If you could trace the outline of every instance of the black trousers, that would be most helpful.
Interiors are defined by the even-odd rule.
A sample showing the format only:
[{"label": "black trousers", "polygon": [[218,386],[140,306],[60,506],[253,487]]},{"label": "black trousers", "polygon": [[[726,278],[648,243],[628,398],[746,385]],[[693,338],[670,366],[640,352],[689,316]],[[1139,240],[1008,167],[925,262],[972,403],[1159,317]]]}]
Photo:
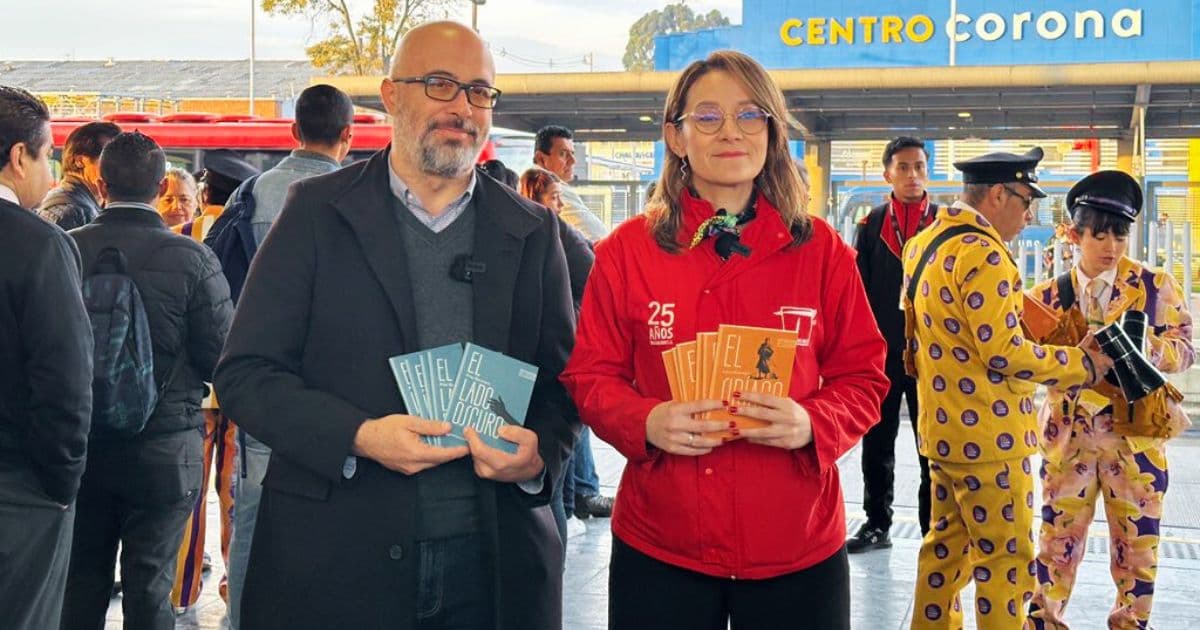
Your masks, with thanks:
[{"label": "black trousers", "polygon": [[12,462],[0,462],[0,626],[7,630],[37,630],[52,629],[59,626],[75,512],[73,506],[60,505],[46,495],[34,473],[22,464],[8,465]]},{"label": "black trousers", "polygon": [[807,569],[765,580],[733,580],[708,576],[658,561],[632,548],[614,536],[609,579],[609,630],[725,630],[731,625],[733,630],[850,630],[850,585],[847,554],[843,548],[827,559]]},{"label": "black trousers", "polygon": [[[863,506],[869,524],[886,530],[892,525],[895,470],[895,445],[900,423],[900,408],[902,397],[906,401],[915,441],[917,434],[918,404],[915,380],[901,371],[888,373],[891,385],[881,405],[880,422],[865,434],[862,440],[862,470],[864,481],[864,493]],[[929,467],[927,458],[918,454],[921,480],[918,499],[919,523],[923,534],[928,532],[931,504]]]},{"label": "black trousers", "polygon": [[117,552],[120,543],[124,625],[125,630],[173,630],[175,617],[170,598],[178,553],[186,520],[197,498],[202,483],[203,437],[200,429],[135,439],[130,441],[90,444],[87,465],[77,502],[77,510],[62,618],[61,630],[103,630],[111,592]]},{"label": "black trousers", "polygon": [[453,538],[419,542],[419,570],[416,612],[418,630],[472,630],[491,627],[495,617],[493,610],[493,577],[484,534],[473,534]]}]

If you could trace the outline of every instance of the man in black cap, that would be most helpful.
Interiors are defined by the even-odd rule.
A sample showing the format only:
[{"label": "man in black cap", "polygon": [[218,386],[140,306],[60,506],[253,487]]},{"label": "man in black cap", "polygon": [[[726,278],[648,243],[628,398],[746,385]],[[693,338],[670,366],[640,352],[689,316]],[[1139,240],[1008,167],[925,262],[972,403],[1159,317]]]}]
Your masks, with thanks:
[{"label": "man in black cap", "polygon": [[[1114,412],[1127,402],[1090,388],[1073,393],[1051,387],[1042,413],[1047,418],[1039,445],[1042,455],[1043,513],[1037,562],[1038,588],[1029,608],[1034,628],[1066,628],[1063,616],[1083,553],[1063,553],[1061,541],[1085,542],[1101,495],[1108,515],[1109,536],[1115,549],[1126,550],[1110,569],[1118,593],[1107,623],[1112,628],[1148,628],[1156,573],[1160,517],[1167,485],[1165,437],[1129,437],[1114,432]],[[1034,288],[1031,295],[1062,318],[1072,313],[1094,329],[1119,321],[1128,311],[1142,311],[1148,316],[1146,357],[1163,373],[1181,372],[1191,367],[1195,356],[1187,297],[1171,274],[1148,268],[1125,256],[1130,226],[1142,208],[1143,194],[1136,180],[1121,171],[1101,171],[1085,177],[1070,190],[1066,201],[1073,221],[1068,237],[1079,249],[1075,268]],[[1187,417],[1176,400],[1166,399],[1156,408],[1164,410],[1178,432],[1189,425]]]},{"label": "man in black cap", "polygon": [[931,528],[920,551],[912,629],[962,627],[958,591],[975,579],[977,627],[1018,630],[1026,622],[1026,603],[1034,593],[1032,525],[1034,500],[1031,457],[1037,449],[1037,423],[1032,397],[1037,383],[1072,388],[1097,382],[1112,363],[1095,348],[1040,346],[1024,338],[1019,323],[1022,312],[1021,273],[1005,246],[1030,220],[1034,199],[1046,196],[1037,185],[1036,166],[1043,154],[1038,147],[1025,154],[993,153],[954,164],[964,174],[964,190],[958,202],[939,211],[934,223],[909,241],[904,250],[906,328],[909,338],[905,364],[914,369],[921,401],[918,448],[929,460],[932,487]]},{"label": "man in black cap", "polygon": [[[867,520],[846,543],[847,552],[852,553],[891,547],[889,534],[893,513],[892,507],[895,463],[895,443],[900,423],[901,401],[906,401],[914,436],[917,432],[918,405],[915,380],[905,373],[902,358],[905,341],[903,312],[897,308],[902,280],[901,254],[905,243],[932,222],[939,206],[932,203],[926,190],[928,178],[928,155],[923,142],[917,138],[900,136],[887,143],[882,158],[885,178],[893,188],[887,199],[859,221],[855,236],[856,261],[876,321],[888,347],[885,369],[890,384],[888,392],[880,406],[880,420],[862,438],[863,507]],[[918,455],[921,478],[918,494],[918,522],[923,534],[929,530],[930,488],[928,463],[925,457]]]}]

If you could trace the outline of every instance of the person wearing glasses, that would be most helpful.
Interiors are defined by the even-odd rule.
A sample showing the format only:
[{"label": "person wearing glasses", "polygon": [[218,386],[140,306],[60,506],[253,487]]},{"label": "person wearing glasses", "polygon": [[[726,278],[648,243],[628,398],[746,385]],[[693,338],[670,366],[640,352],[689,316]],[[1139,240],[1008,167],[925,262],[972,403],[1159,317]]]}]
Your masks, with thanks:
[{"label": "person wearing glasses", "polygon": [[953,163],[963,174],[964,189],[957,202],[939,210],[933,223],[907,242],[903,254],[905,280],[901,297],[906,313],[906,366],[916,378],[919,399],[918,450],[929,460],[932,490],[931,525],[919,552],[912,629],[962,628],[961,590],[974,579],[976,598],[974,605],[978,627],[999,630],[1023,628],[1035,585],[1033,537],[1034,500],[1031,457],[1038,447],[1034,392],[1038,384],[1074,392],[1101,379],[1112,365],[1088,335],[1077,347],[1041,345],[1023,335],[1022,273],[1006,247],[1032,218],[1035,200],[1046,196],[1037,184],[1036,168],[1043,150],[1037,147],[1022,155],[996,152]]},{"label": "person wearing glasses", "polygon": [[235,151],[228,149],[214,149],[206,152],[204,159],[204,168],[199,175],[199,214],[183,223],[170,228],[175,232],[203,242],[209,230],[222,213],[225,205],[242,183],[252,177],[259,174],[259,169],[243,159]]},{"label": "person wearing glasses", "polygon": [[168,188],[159,201],[158,210],[168,228],[173,228],[188,222],[194,218],[199,208],[199,198],[197,182],[194,177],[186,170],[176,167],[168,167],[167,172]]},{"label": "person wearing glasses", "polygon": [[[242,593],[239,626],[243,630],[357,628],[412,630],[431,628],[556,630],[561,627],[563,548],[548,504],[579,430],[559,379],[574,339],[574,312],[559,224],[551,212],[487,176],[478,176],[475,161],[487,139],[498,98],[492,55],[473,29],[454,23],[433,21],[404,34],[381,86],[381,100],[393,120],[392,144],[365,161],[294,183],[275,223],[257,253],[238,302],[237,316],[214,380],[225,413],[271,450]],[[450,424],[409,414],[388,364],[389,357],[469,341],[537,366],[537,377],[524,426],[504,425],[499,435],[519,445],[515,455],[488,446],[470,429],[466,441],[450,447],[430,446],[421,437],[447,435]]]},{"label": "person wearing glasses", "polygon": [[[806,214],[806,192],[788,149],[789,113],[781,91],[760,64],[740,52],[719,51],[685,68],[665,99],[663,135],[668,150],[658,185],[644,213],[627,221],[596,246],[596,262],[585,291],[575,350],[563,377],[586,424],[627,458],[612,519],[613,543],[609,585],[609,627],[617,630],[653,628],[701,630],[789,628],[849,629],[849,592],[843,500],[836,461],[870,428],[888,383],[883,371],[886,347],[877,329],[855,263],[855,253],[824,220]],[[723,324],[795,329],[798,335],[790,387],[784,397],[736,391],[727,400],[673,401],[661,353]],[[765,428],[743,429],[727,441],[706,434],[730,428],[727,422],[700,419],[698,414],[720,409],[766,422]],[[724,229],[707,230],[716,219]]]}]

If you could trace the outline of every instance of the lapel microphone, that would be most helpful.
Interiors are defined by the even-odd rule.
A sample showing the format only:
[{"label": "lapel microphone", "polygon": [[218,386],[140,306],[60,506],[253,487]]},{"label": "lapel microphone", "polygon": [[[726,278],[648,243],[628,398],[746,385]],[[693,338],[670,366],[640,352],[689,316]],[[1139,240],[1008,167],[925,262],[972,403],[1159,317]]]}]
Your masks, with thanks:
[{"label": "lapel microphone", "polygon": [[[756,217],[756,212],[752,200],[751,205],[742,212],[731,225],[719,225],[716,229],[716,236],[714,246],[717,254],[724,260],[728,260],[733,253],[746,257],[750,257],[751,249],[740,241],[740,227]],[[726,209],[720,209],[717,215],[727,215]]]},{"label": "lapel microphone", "polygon": [[457,281],[468,283],[473,283],[476,274],[482,274],[486,272],[486,264],[474,261],[471,254],[463,254],[455,257],[450,268],[449,273],[450,277]]},{"label": "lapel microphone", "polygon": [[692,238],[689,248],[694,249],[704,240],[710,237],[714,237],[714,245],[715,251],[722,260],[728,260],[731,255],[735,253],[748,258],[752,250],[740,242],[740,234],[742,226],[755,218],[757,213],[755,208],[756,194],[752,196],[747,208],[738,216],[729,215],[725,208],[718,209],[714,215],[701,223]]}]

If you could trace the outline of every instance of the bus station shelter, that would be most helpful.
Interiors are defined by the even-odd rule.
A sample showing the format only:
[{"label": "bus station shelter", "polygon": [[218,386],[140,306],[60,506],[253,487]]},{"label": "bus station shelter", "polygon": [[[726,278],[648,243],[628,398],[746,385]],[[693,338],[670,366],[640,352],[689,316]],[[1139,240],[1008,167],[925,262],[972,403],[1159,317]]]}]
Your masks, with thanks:
[{"label": "bus station shelter", "polygon": [[[499,75],[496,82],[503,94],[494,125],[531,131],[548,124],[565,125],[583,142],[659,140],[665,96],[679,70],[716,49],[731,48],[747,52],[769,68],[786,95],[790,113],[798,123],[792,148],[805,159],[813,182],[814,210],[835,209],[830,193],[837,179],[861,179],[838,171],[836,145],[910,134],[931,141],[937,155],[931,155],[932,180],[952,183],[957,176],[948,163],[1007,141],[1051,142],[1083,155],[1073,168],[1046,161],[1042,180],[1068,182],[1104,163],[1144,178],[1157,153],[1167,150],[1178,165],[1158,183],[1185,188],[1189,212],[1200,214],[1200,0],[1049,0],[1033,11],[1024,0],[931,0],[903,3],[908,9],[875,0],[837,0],[817,4],[792,0],[743,0],[743,24],[657,38],[654,71]],[[361,106],[379,107],[379,77],[321,77],[349,92]],[[868,163],[879,159],[865,152],[848,160],[874,175],[883,168]],[[1168,141],[1170,149],[1158,149],[1155,143]]]}]

